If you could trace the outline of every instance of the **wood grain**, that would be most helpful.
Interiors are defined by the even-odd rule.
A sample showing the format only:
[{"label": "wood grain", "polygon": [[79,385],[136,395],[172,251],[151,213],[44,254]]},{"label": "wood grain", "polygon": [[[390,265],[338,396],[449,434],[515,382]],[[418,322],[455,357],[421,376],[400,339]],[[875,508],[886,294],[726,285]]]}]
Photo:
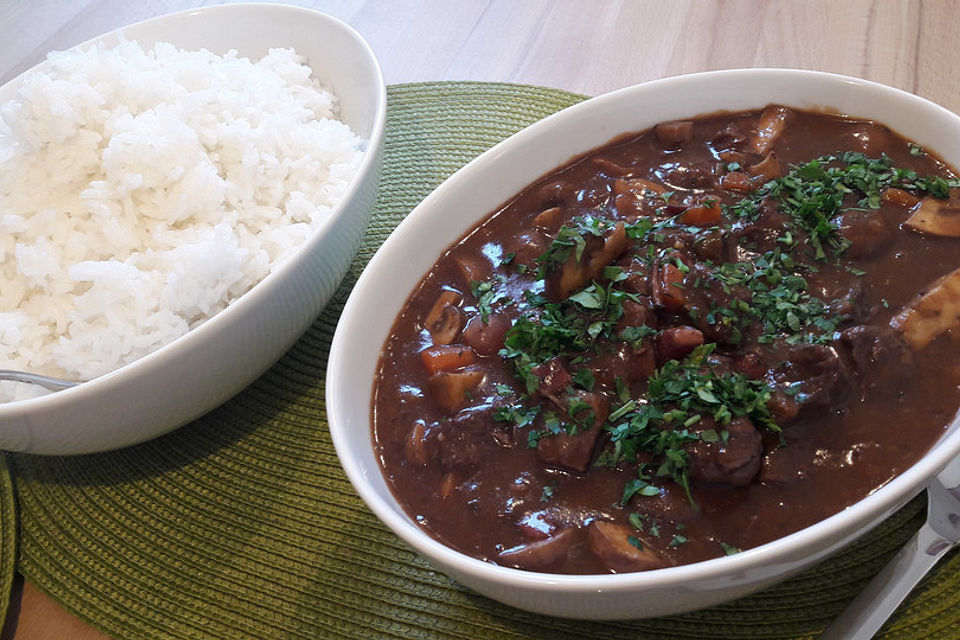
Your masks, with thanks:
[{"label": "wood grain", "polygon": [[[348,22],[368,40],[382,64],[387,83],[444,80],[506,81],[543,85],[594,95],[655,78],[713,69],[744,67],[788,67],[814,69],[852,75],[898,87],[932,100],[953,111],[960,111],[960,48],[955,45],[960,28],[960,7],[952,0],[728,0],[713,2],[702,0],[523,0],[325,0],[292,2],[323,11]],[[214,4],[210,1],[160,0],[147,3],[118,0],[0,0],[0,84],[40,62],[49,50],[67,48],[109,30],[163,13]],[[22,640],[48,638],[98,639],[106,637],[76,620],[29,583],[24,588],[19,614],[14,610],[3,638]]]}]

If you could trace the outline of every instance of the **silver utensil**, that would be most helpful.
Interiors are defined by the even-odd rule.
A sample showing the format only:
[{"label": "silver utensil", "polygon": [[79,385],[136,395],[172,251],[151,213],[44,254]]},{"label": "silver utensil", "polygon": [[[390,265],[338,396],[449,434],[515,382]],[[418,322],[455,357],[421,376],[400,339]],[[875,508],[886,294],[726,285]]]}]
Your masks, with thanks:
[{"label": "silver utensil", "polygon": [[58,391],[75,386],[81,382],[67,380],[29,373],[11,370],[0,370],[0,380],[5,380],[35,384],[43,387],[49,390]]},{"label": "silver utensil", "polygon": [[888,564],[846,608],[820,636],[821,640],[865,640],[873,636],[923,577],[944,555],[960,541],[960,457],[952,461],[927,484],[928,512],[925,524]]}]

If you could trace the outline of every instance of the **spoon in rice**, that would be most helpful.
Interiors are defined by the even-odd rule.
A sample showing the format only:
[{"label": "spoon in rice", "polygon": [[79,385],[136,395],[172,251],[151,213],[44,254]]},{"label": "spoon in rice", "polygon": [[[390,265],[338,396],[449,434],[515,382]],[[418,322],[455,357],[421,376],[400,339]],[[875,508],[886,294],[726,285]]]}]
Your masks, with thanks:
[{"label": "spoon in rice", "polygon": [[4,380],[34,384],[41,386],[52,391],[58,391],[78,385],[81,382],[65,380],[31,373],[9,370],[0,370],[0,380]]}]

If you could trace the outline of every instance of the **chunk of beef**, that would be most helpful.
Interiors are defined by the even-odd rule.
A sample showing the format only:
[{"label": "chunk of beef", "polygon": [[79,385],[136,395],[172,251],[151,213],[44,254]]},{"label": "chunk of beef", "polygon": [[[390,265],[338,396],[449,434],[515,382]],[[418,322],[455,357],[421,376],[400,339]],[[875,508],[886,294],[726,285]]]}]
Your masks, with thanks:
[{"label": "chunk of beef", "polygon": [[653,310],[653,305],[651,300],[646,297],[638,296],[637,300],[627,298],[622,303],[621,307],[623,312],[616,325],[616,330],[621,331],[626,328],[631,327],[641,327],[645,326],[652,327],[656,327],[656,316]]},{"label": "chunk of beef", "polygon": [[739,126],[735,123],[731,123],[712,136],[708,141],[708,145],[717,157],[724,157],[725,153],[734,152],[742,152],[746,150],[747,146],[747,136]]},{"label": "chunk of beef", "polygon": [[436,442],[436,457],[444,469],[460,469],[474,466],[495,455],[500,446],[498,441],[493,435],[499,428],[487,409],[475,411],[464,411],[448,419],[429,424],[426,439],[431,445]]},{"label": "chunk of beef", "polygon": [[561,404],[560,397],[572,383],[572,377],[567,368],[565,361],[561,358],[555,357],[532,368],[530,373],[538,378],[540,382],[536,392],[557,404]]},{"label": "chunk of beef", "polygon": [[510,320],[506,315],[499,313],[491,313],[485,323],[479,314],[469,320],[463,330],[462,337],[464,343],[469,346],[478,354],[482,356],[495,356],[504,345],[504,338],[511,325]]},{"label": "chunk of beef", "polygon": [[605,421],[609,411],[609,400],[605,394],[581,391],[570,395],[565,400],[568,409],[576,402],[587,406],[573,416],[579,420],[587,420],[592,416],[592,422],[589,427],[580,429],[572,434],[564,432],[542,436],[537,442],[537,456],[542,462],[584,472],[591,461],[596,443],[601,433],[601,426]]},{"label": "chunk of beef", "polygon": [[617,377],[629,385],[644,381],[653,374],[656,368],[656,361],[652,341],[648,339],[643,341],[639,347],[629,343],[616,343],[609,349],[605,349],[593,354],[583,362],[582,366],[593,373],[598,388],[615,389]]},{"label": "chunk of beef", "polygon": [[748,378],[756,380],[763,379],[768,370],[766,365],[757,353],[747,352],[734,358],[731,363],[731,369],[736,372]]},{"label": "chunk of beef", "polygon": [[902,336],[890,326],[859,325],[844,330],[840,335],[840,342],[847,350],[853,369],[859,373],[874,372],[879,369],[883,369],[885,375],[905,373],[911,369],[912,353]]},{"label": "chunk of beef", "polygon": [[853,322],[861,322],[869,316],[870,310],[867,305],[864,288],[861,282],[857,281],[850,284],[843,289],[828,292],[823,298],[831,300],[828,306],[831,313],[842,316]]},{"label": "chunk of beef", "polygon": [[728,241],[736,246],[747,247],[757,252],[767,251],[777,249],[781,246],[780,240],[789,230],[798,244],[802,241],[802,234],[798,229],[792,228],[789,218],[779,210],[779,205],[776,200],[768,197],[762,200],[760,204],[760,213],[756,220],[744,220],[736,223],[728,237]]},{"label": "chunk of beef", "polygon": [[697,192],[718,187],[719,181],[714,171],[714,165],[703,162],[688,161],[683,163],[666,163],[654,170],[658,178],[667,186],[668,190]]},{"label": "chunk of beef", "polygon": [[513,263],[525,265],[530,268],[535,268],[537,258],[546,252],[552,242],[548,235],[537,229],[532,229],[517,236],[516,240],[508,249],[515,254]]},{"label": "chunk of beef", "polygon": [[686,446],[690,476],[694,482],[706,484],[733,487],[745,486],[755,478],[760,468],[763,452],[762,437],[748,417],[737,416],[726,426],[718,425],[711,417],[703,417],[694,428],[701,433],[710,432],[719,437],[710,441],[702,439]]},{"label": "chunk of beef", "polygon": [[632,256],[627,256],[618,261],[617,265],[623,269],[626,276],[618,285],[623,290],[628,292],[646,296],[650,294],[651,287],[650,282],[650,269],[646,264]]},{"label": "chunk of beef", "polygon": [[847,211],[840,215],[836,220],[839,232],[850,244],[844,253],[849,257],[855,260],[865,260],[876,256],[892,242],[893,235],[883,216],[876,212],[870,211]]},{"label": "chunk of beef", "polygon": [[572,202],[576,192],[576,187],[570,183],[563,181],[554,181],[546,184],[539,188],[537,194],[543,208],[546,208],[557,205]]},{"label": "chunk of beef", "polygon": [[850,149],[861,151],[871,157],[880,157],[893,143],[890,129],[882,125],[871,123],[864,123],[841,135],[850,139],[844,142]]},{"label": "chunk of beef", "polygon": [[770,372],[768,379],[771,385],[782,390],[789,389],[798,404],[798,419],[821,415],[840,406],[853,388],[853,382],[849,371],[834,348],[817,344],[808,344],[789,347],[784,361]]},{"label": "chunk of beef", "polygon": [[661,365],[670,360],[680,360],[687,356],[698,346],[704,344],[704,335],[700,330],[687,326],[679,326],[662,330],[656,337],[656,346],[657,364]]}]

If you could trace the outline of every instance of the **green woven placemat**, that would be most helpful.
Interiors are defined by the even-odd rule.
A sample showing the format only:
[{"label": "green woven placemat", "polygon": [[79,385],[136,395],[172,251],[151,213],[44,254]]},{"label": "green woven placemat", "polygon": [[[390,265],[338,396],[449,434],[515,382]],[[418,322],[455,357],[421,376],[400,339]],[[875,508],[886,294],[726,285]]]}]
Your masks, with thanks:
[{"label": "green woven placemat", "polygon": [[13,585],[16,569],[17,525],[14,489],[5,454],[0,453],[0,630],[3,627],[10,601],[10,596]]},{"label": "green woven placemat", "polygon": [[[342,305],[362,266],[403,216],[442,179],[486,148],[524,126],[583,98],[569,93],[528,86],[476,83],[431,83],[390,87],[385,164],[379,201],[362,250],[332,303],[295,347],[263,377],[230,402],[196,422],[161,439],[121,451],[75,458],[11,456],[21,510],[20,572],[66,608],[114,638],[439,638],[556,639],[567,638],[813,638],[923,521],[923,500],[916,500],[865,539],[815,569],[774,588],[727,605],[682,616],[634,622],[584,623],[525,614],[474,594],[429,567],[379,523],[354,494],[338,464],[325,424],[323,379],[330,338]],[[933,573],[881,636],[886,639],[960,637],[960,556],[952,555]]]}]

